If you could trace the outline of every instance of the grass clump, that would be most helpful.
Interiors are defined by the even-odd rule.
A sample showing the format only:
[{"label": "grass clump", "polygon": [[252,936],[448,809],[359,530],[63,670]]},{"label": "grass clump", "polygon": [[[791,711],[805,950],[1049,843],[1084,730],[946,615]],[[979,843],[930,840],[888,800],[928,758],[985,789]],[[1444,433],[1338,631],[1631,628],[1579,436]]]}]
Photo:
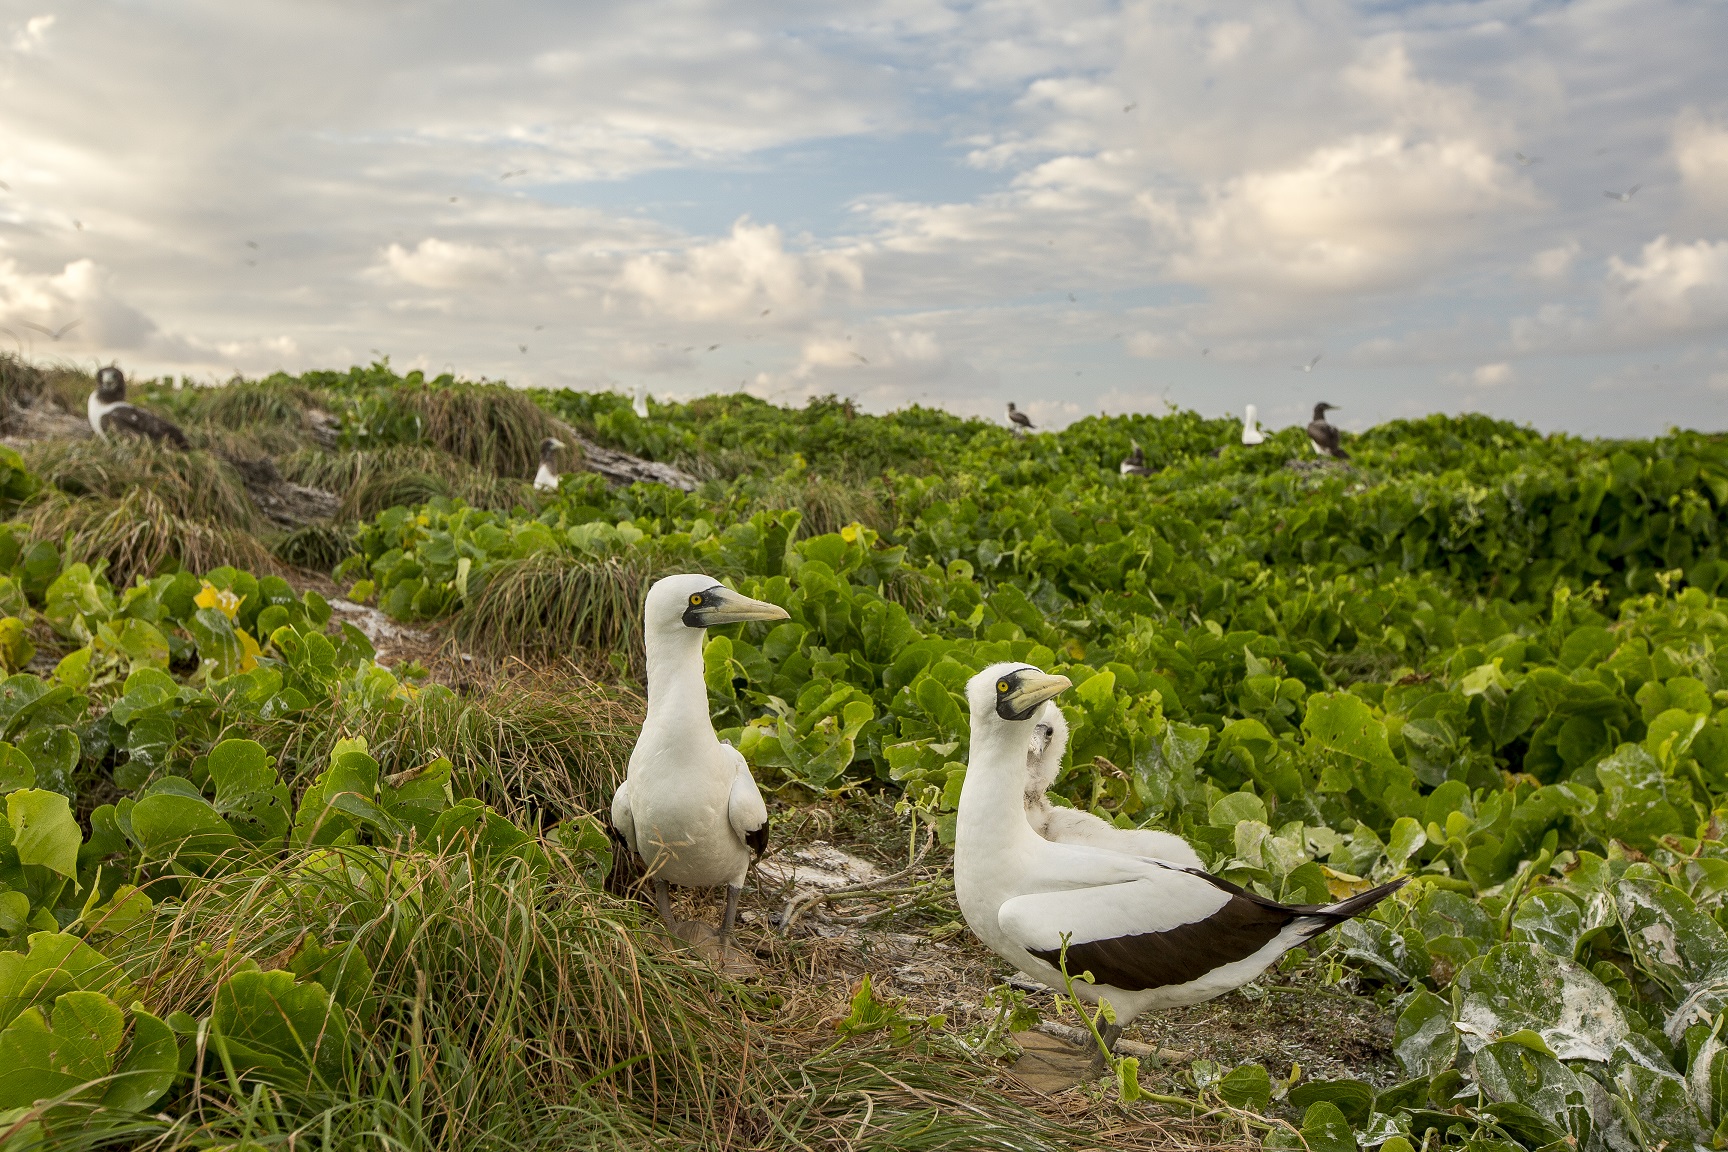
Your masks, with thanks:
[{"label": "grass clump", "polygon": [[258,527],[258,514],[238,473],[225,461],[205,451],[180,451],[143,438],[125,437],[110,441],[95,439],[36,442],[23,453],[27,464],[47,485],[70,497],[120,499],[141,488],[151,492],[159,504],[177,518],[208,521],[248,531]]},{"label": "grass clump", "polygon": [[525,501],[530,490],[522,481],[489,473],[437,449],[421,445],[396,445],[337,452],[307,448],[284,458],[279,465],[287,479],[341,495],[340,519],[366,521],[390,506],[423,504],[435,497],[457,498],[476,508],[506,511]]},{"label": "grass clump", "polygon": [[580,561],[562,553],[537,553],[522,559],[502,561],[492,569],[484,586],[454,619],[454,637],[468,652],[489,657],[515,656],[533,660],[560,660],[582,651],[591,654],[618,653],[639,676],[642,667],[641,610],[647,587],[662,573],[648,557],[635,553],[593,561]]},{"label": "grass clump", "polygon": [[149,488],[137,487],[118,497],[96,496],[74,499],[59,495],[39,502],[25,514],[33,538],[63,541],[65,556],[72,561],[107,561],[109,578],[120,588],[131,584],[136,576],[149,576],[176,566],[200,573],[226,564],[260,573],[280,572],[281,566],[261,540],[244,530],[177,514],[172,505]]}]

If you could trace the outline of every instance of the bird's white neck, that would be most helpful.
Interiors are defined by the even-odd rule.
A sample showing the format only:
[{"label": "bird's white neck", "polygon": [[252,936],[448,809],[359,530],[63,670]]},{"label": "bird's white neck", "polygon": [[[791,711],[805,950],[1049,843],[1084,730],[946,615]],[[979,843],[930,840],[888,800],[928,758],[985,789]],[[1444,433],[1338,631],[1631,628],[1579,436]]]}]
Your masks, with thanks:
[{"label": "bird's white neck", "polygon": [[663,724],[676,726],[692,735],[706,734],[710,741],[714,739],[706,685],[704,680],[702,651],[705,629],[683,627],[677,632],[650,632],[646,638],[647,685],[648,705],[645,725]]},{"label": "bird's white neck", "polygon": [[534,482],[534,487],[541,489],[556,489],[559,485],[558,477],[546,461],[541,461]]},{"label": "bird's white neck", "polygon": [[1003,722],[993,716],[983,717],[973,715],[967,773],[962,786],[957,818],[957,842],[974,843],[985,849],[1010,847],[1023,841],[1038,841],[1025,816],[1027,752],[1031,722]]}]

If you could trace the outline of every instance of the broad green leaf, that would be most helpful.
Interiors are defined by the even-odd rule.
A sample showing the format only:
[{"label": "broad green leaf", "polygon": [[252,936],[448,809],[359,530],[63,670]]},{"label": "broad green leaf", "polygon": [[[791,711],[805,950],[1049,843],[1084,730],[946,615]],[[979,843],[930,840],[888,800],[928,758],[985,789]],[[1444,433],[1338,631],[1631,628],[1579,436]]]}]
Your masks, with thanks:
[{"label": "broad green leaf", "polygon": [[125,1019],[121,1009],[100,992],[70,991],[58,997],[48,1018],[35,1006],[24,1009],[0,1034],[0,1108],[23,1107],[41,1099],[57,1097],[89,1084],[88,1093],[99,1093],[102,1086],[91,1083],[107,1076],[123,1036]]},{"label": "broad green leaf", "polygon": [[1270,1076],[1264,1065],[1252,1063],[1236,1067],[1218,1081],[1215,1088],[1220,1098],[1234,1107],[1262,1113],[1269,1105],[1272,1095],[1272,1085]]},{"label": "broad green leaf", "polygon": [[1317,693],[1309,698],[1303,729],[1310,741],[1317,746],[1393,771],[1401,771],[1402,767],[1393,755],[1388,744],[1385,726],[1362,700],[1348,693]]},{"label": "broad green leaf", "polygon": [[63,794],[38,789],[23,789],[7,793],[6,802],[13,849],[21,864],[41,866],[70,879],[76,879],[78,850],[82,842],[81,830],[71,812],[70,803]]},{"label": "broad green leaf", "polygon": [[1580,1147],[1587,1144],[1593,1128],[1585,1083],[1573,1072],[1552,1056],[1511,1040],[1504,1040],[1484,1046],[1474,1057],[1477,1079],[1490,1100],[1520,1104],[1530,1109],[1541,1119],[1559,1130],[1559,1138],[1572,1137]]},{"label": "broad green leaf", "polygon": [[1425,988],[1418,988],[1407,1003],[1396,1023],[1393,1042],[1394,1054],[1408,1076],[1433,1076],[1452,1066],[1459,1050],[1459,1037],[1453,1025],[1451,1005]]},{"label": "broad green leaf", "polygon": [[1630,1027],[1613,993],[1585,968],[1529,943],[1509,943],[1496,946],[1465,965],[1456,976],[1459,999],[1457,1028],[1472,1051],[1526,1028],[1536,1032],[1560,1059],[1604,1062]]},{"label": "broad green leaf", "polygon": [[215,1051],[225,1051],[239,1075],[299,1091],[313,1084],[333,1090],[343,1084],[349,1059],[348,1030],[340,1009],[333,1005],[326,989],[318,983],[297,983],[291,971],[239,971],[218,987],[211,1022],[211,1045]]},{"label": "broad green leaf", "polygon": [[1323,1100],[1308,1106],[1304,1113],[1301,1128],[1303,1139],[1310,1152],[1357,1152],[1358,1146],[1350,1124],[1336,1104]]}]

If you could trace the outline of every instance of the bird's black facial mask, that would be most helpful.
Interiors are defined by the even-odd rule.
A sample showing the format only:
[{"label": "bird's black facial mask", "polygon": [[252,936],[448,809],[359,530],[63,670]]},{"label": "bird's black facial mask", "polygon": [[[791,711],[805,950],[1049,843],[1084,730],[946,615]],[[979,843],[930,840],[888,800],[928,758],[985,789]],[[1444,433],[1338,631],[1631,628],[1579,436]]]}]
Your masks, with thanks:
[{"label": "bird's black facial mask", "polygon": [[96,391],[98,398],[106,402],[118,401],[124,398],[125,390],[124,376],[117,368],[107,367],[98,371]]},{"label": "bird's black facial mask", "polygon": [[1000,676],[996,682],[996,712],[1003,720],[1024,721],[1030,718],[1041,704],[1068,688],[1072,682],[1066,677],[1058,675],[1047,675],[1034,669],[1017,669]]},{"label": "bird's black facial mask", "polygon": [[687,597],[682,619],[686,626],[700,628],[752,620],[780,620],[788,618],[788,613],[778,606],[746,597],[718,584],[700,593],[693,593]]}]

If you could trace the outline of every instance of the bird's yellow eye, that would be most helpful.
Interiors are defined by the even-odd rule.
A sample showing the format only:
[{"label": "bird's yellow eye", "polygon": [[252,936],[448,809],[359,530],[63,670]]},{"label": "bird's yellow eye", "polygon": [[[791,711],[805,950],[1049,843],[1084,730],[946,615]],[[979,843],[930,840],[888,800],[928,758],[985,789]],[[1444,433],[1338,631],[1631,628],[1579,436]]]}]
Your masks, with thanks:
[{"label": "bird's yellow eye", "polygon": [[692,594],[689,599],[692,606],[699,606],[702,602],[702,594]]},{"label": "bird's yellow eye", "polygon": [[1007,693],[1009,690],[1009,684],[1007,680],[1003,679],[998,681],[997,686],[997,691],[1000,693]]}]

